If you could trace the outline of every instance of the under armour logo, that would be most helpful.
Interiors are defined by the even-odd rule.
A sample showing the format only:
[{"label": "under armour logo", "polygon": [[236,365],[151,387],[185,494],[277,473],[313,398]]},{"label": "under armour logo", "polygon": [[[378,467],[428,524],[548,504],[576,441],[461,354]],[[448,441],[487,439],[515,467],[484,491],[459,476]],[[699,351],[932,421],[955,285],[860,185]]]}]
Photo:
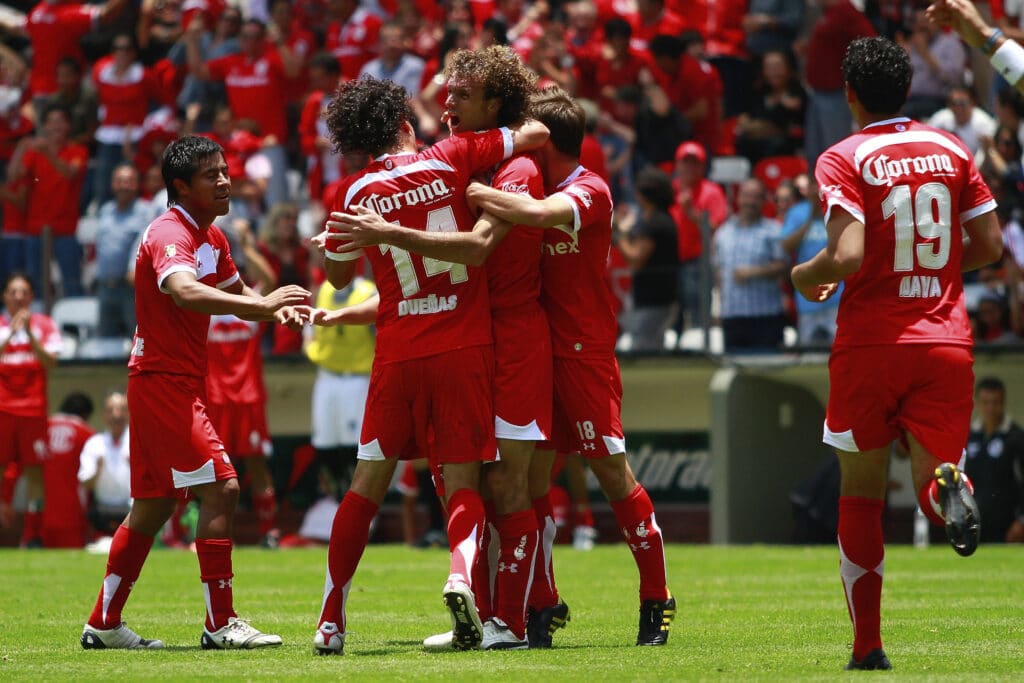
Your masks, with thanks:
[{"label": "under armour logo", "polygon": [[219,588],[222,589],[228,588],[232,588],[232,578],[226,579],[219,579]]},{"label": "under armour logo", "polygon": [[593,443],[585,443],[583,446],[583,450],[595,450],[597,446]]},{"label": "under armour logo", "polygon": [[498,572],[503,572],[507,571],[510,573],[518,573],[518,563],[513,563],[507,564],[504,562],[500,562],[498,568]]}]

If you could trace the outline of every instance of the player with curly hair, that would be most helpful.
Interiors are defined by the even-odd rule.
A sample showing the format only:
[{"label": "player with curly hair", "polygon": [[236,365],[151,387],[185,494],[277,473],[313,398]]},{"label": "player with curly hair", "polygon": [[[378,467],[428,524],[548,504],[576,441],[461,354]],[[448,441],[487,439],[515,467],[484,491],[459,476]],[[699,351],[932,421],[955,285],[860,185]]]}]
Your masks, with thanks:
[{"label": "player with curly hair", "polygon": [[830,390],[822,440],[837,451],[841,473],[838,532],[841,575],[854,632],[853,653],[846,669],[891,669],[880,635],[880,605],[884,563],[882,519],[890,445],[897,438],[909,446],[912,470],[921,510],[936,524],[945,526],[950,543],[961,556],[975,552],[979,534],[978,510],[966,477],[957,469],[969,431],[973,390],[972,335],[965,307],[961,273],[998,260],[1003,249],[994,201],[964,144],[952,135],[900,116],[913,73],[905,50],[884,38],[864,38],[851,42],[842,65],[848,104],[861,131],[832,146],[818,159],[815,171],[828,237],[826,248],[791,271],[795,288],[810,301],[825,301],[844,283],[829,370]]},{"label": "player with curly hair", "polygon": [[[421,256],[391,245],[355,249],[329,222],[325,268],[331,284],[340,290],[352,280],[358,261],[365,253],[378,283],[377,342],[355,472],[349,490],[338,509],[332,527],[323,604],[313,646],[318,654],[342,654],[346,632],[345,605],[351,580],[367,542],[369,526],[384,497],[399,458],[427,452],[440,467],[445,481],[451,567],[442,595],[451,615],[456,646],[467,650],[480,644],[483,630],[472,591],[472,570],[484,521],[484,505],[479,493],[481,463],[495,458],[493,395],[494,357],[486,276],[479,268]],[[539,147],[547,139],[547,129],[533,120],[483,132],[454,135],[419,153],[404,88],[391,82],[364,78],[342,84],[326,112],[332,141],[341,152],[367,152],[373,160],[362,172],[345,179],[332,208],[332,217],[360,205],[388,219],[421,231],[448,233],[471,230],[475,222],[464,199],[470,177],[524,150]],[[345,310],[318,313],[314,322],[327,325],[347,323]]]}]

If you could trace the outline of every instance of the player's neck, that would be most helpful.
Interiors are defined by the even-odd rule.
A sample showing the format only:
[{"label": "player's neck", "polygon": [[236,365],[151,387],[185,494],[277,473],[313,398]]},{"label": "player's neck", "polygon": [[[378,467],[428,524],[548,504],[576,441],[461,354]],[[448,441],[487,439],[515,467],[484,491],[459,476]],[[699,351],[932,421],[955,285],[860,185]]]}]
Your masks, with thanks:
[{"label": "player's neck", "polygon": [[199,229],[204,229],[212,225],[218,214],[214,212],[195,209],[184,202],[179,201],[174,204],[187,213],[195,222]]},{"label": "player's neck", "polygon": [[556,157],[550,157],[547,166],[548,174],[553,185],[557,186],[570,176],[580,165],[579,158],[559,155]]}]

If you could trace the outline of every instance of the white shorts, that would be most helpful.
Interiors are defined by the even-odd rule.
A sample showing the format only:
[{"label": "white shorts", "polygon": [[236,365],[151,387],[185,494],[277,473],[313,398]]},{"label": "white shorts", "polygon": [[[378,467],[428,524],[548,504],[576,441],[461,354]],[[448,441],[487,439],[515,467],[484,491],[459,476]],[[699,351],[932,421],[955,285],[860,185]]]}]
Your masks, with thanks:
[{"label": "white shorts", "polygon": [[312,393],[312,445],[318,449],[334,448],[340,446],[358,446],[369,384],[369,375],[352,374],[342,375],[319,369]]}]

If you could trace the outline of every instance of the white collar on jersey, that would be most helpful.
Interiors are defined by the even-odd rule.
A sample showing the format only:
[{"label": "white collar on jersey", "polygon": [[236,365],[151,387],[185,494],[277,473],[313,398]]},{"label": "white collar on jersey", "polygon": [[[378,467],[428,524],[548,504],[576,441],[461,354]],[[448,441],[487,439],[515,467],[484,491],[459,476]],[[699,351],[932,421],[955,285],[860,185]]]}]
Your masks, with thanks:
[{"label": "white collar on jersey", "polygon": [[907,123],[912,122],[910,118],[903,116],[896,117],[876,122],[864,126],[862,130],[865,130],[872,127],[889,125],[896,123]]},{"label": "white collar on jersey", "polygon": [[558,190],[568,185],[578,178],[581,173],[585,170],[582,165],[578,165],[569,176],[556,186]]},{"label": "white collar on jersey", "polygon": [[189,223],[198,230],[200,229],[197,223],[187,210],[186,210],[181,206],[177,204],[172,204],[170,209],[176,210],[181,213],[183,217],[187,219]]}]

